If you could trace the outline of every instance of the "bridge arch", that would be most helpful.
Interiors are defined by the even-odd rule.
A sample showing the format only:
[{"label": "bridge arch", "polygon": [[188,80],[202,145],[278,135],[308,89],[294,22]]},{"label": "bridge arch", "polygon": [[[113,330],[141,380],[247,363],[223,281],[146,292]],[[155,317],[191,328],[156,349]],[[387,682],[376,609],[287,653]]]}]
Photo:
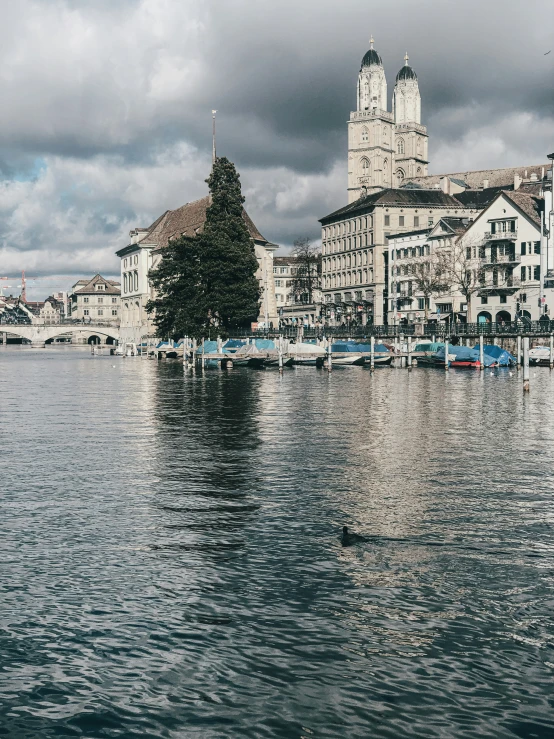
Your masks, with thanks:
[{"label": "bridge arch", "polygon": [[73,336],[86,334],[86,344],[90,335],[95,335],[100,341],[104,340],[107,343],[115,343],[119,338],[120,334],[118,326],[104,326],[100,324],[62,324],[7,324],[1,328],[10,334],[29,340],[33,344],[43,345],[48,341],[52,340],[62,335],[72,334]]}]

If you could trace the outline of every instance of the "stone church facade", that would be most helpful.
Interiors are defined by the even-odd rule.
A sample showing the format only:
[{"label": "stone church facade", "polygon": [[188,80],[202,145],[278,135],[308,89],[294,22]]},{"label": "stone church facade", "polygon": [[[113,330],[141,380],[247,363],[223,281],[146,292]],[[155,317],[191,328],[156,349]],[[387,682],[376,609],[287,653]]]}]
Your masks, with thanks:
[{"label": "stone church facade", "polygon": [[370,40],[370,48],[363,57],[357,84],[357,110],[352,112],[348,124],[348,196],[350,204],[363,196],[384,188],[397,188],[408,178],[427,176],[428,170],[428,139],[426,127],[421,124],[421,100],[416,72],[408,64],[409,58],[405,55],[405,64],[397,74],[392,99],[392,112],[388,111],[387,84],[382,59],[373,46],[373,39]]}]

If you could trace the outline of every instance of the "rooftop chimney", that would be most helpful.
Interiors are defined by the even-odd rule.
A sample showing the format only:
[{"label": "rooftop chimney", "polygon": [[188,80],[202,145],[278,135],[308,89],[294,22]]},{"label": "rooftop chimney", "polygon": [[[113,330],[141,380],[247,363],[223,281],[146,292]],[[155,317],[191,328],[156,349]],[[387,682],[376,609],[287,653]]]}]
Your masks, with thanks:
[{"label": "rooftop chimney", "polygon": [[522,178],[516,173],[514,176],[514,190],[518,190],[522,182]]}]

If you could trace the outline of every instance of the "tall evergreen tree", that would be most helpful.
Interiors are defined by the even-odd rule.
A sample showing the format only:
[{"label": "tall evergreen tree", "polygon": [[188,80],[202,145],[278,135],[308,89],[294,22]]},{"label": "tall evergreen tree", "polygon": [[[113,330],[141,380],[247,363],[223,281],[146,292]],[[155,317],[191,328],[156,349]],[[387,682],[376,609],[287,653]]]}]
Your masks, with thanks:
[{"label": "tall evergreen tree", "polygon": [[176,338],[186,335],[199,337],[207,331],[207,311],[200,276],[200,260],[197,237],[185,237],[170,241],[164,250],[162,259],[156,268],[150,272],[149,278],[156,292],[156,298],[148,302],[147,307],[148,312],[154,312],[158,336]]},{"label": "tall evergreen tree", "polygon": [[248,231],[243,215],[244,198],[241,192],[240,179],[234,165],[226,158],[217,158],[208,181],[212,200],[207,212],[204,228],[198,238],[201,258],[201,271],[207,305],[211,322],[226,330],[247,325],[258,317],[259,310],[260,290],[255,274],[258,267],[253,241]]},{"label": "tall evergreen tree", "polygon": [[223,336],[234,328],[245,327],[258,316],[260,295],[258,282],[255,276],[258,266],[253,242],[243,216],[243,201],[239,176],[233,164],[227,158],[217,158],[208,181],[211,195],[211,203],[207,210],[205,224],[200,234],[171,241],[164,249],[159,266],[150,272],[150,278],[158,296],[147,305],[148,312],[154,312],[158,336],[198,336],[207,335],[210,328],[216,328]]}]

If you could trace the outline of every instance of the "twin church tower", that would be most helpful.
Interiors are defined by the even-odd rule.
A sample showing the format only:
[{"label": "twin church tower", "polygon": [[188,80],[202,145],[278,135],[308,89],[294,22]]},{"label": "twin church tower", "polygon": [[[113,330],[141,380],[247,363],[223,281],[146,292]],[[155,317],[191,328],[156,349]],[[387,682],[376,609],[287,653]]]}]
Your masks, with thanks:
[{"label": "twin church tower", "polygon": [[357,93],[357,110],[351,114],[348,124],[348,182],[349,204],[364,195],[385,188],[396,188],[411,177],[420,177],[428,174],[428,139],[426,126],[421,125],[421,101],[416,73],[408,64],[408,57],[406,53],[405,64],[397,74],[392,101],[392,113],[387,110],[387,85],[381,57],[373,47],[374,42],[371,37],[370,48],[363,58],[358,80]]}]

